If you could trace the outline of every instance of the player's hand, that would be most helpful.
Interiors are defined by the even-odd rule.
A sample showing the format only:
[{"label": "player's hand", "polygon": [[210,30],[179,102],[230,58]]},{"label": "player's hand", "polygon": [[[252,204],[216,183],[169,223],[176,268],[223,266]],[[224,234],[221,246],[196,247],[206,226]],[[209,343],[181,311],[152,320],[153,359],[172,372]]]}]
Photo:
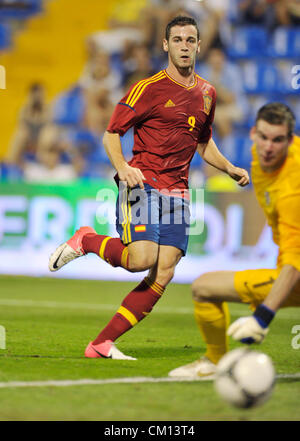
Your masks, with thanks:
[{"label": "player's hand", "polygon": [[257,343],[261,343],[269,331],[268,327],[275,315],[275,312],[265,305],[261,303],[257,308],[252,316],[248,317],[243,317],[238,319],[230,325],[226,334],[230,336],[235,340],[237,340],[247,344]]},{"label": "player's hand", "polygon": [[144,189],[144,185],[143,180],[147,180],[146,179],[142,172],[139,168],[131,167],[130,165],[126,163],[123,167],[117,170],[120,181],[126,181],[128,185],[131,189],[137,185],[142,189]]},{"label": "player's hand", "polygon": [[233,166],[229,168],[228,172],[229,176],[237,182],[239,186],[243,187],[249,184],[250,182],[249,174],[248,174],[247,170],[237,167]]},{"label": "player's hand", "polygon": [[240,341],[245,344],[260,343],[262,342],[269,330],[268,328],[264,328],[260,326],[256,319],[252,316],[248,317],[243,317],[238,319],[230,325],[226,334],[230,336],[235,340]]}]

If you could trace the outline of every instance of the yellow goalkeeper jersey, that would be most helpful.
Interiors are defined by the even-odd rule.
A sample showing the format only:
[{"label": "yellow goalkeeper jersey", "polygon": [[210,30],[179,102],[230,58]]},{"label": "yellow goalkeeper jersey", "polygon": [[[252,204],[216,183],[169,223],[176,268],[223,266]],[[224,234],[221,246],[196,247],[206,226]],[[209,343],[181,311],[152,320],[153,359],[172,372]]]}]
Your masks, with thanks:
[{"label": "yellow goalkeeper jersey", "polygon": [[255,145],[252,146],[252,153],[253,159],[251,167],[252,180],[257,198],[259,203],[263,209],[268,223],[272,227],[273,238],[274,242],[279,246],[279,252],[277,262],[279,268],[286,264],[290,264],[300,271],[300,137],[294,136],[293,142],[290,146],[288,156],[282,167],[274,172],[268,174],[262,170],[259,163]]}]

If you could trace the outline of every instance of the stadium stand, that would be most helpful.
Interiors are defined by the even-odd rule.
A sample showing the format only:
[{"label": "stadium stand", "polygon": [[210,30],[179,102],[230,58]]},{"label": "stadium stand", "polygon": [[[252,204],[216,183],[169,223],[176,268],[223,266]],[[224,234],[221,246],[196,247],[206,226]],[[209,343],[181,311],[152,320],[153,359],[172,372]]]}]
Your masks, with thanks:
[{"label": "stadium stand", "polygon": [[293,27],[282,27],[275,29],[273,34],[269,40],[268,51],[268,55],[274,58],[295,58],[299,57],[300,51],[300,35],[299,28]]},{"label": "stadium stand", "polygon": [[[0,160],[7,162],[7,158],[13,136],[18,124],[19,113],[26,99],[29,85],[35,82],[42,82],[45,88],[48,102],[52,104],[57,97],[70,89],[80,75],[87,57],[85,42],[90,35],[100,29],[106,29],[111,7],[116,2],[113,0],[106,5],[94,0],[88,0],[84,3],[80,0],[43,0],[41,11],[18,20],[5,19],[3,24],[12,25],[14,32],[12,36],[10,46],[0,53],[0,64],[5,67],[7,74],[6,91],[1,91],[0,126],[1,137],[0,152]],[[90,14],[91,9],[94,13]]]},{"label": "stadium stand", "polygon": [[227,51],[228,56],[237,60],[243,58],[247,59],[255,57],[260,57],[262,58],[267,55],[268,49],[268,33],[266,29],[258,26],[240,26],[233,29]]},{"label": "stadium stand", "polygon": [[11,43],[11,28],[9,24],[7,23],[3,23],[5,24],[0,24],[0,49],[1,51],[10,47]]},{"label": "stadium stand", "polygon": [[[52,123],[58,126],[75,156],[80,157],[82,165],[79,169],[79,176],[88,179],[101,178],[111,174],[111,169],[102,144],[102,131],[111,107],[129,86],[127,79],[134,80],[144,73],[132,68],[139,63],[132,58],[133,48],[146,44],[137,55],[144,58],[148,46],[143,39],[143,31],[136,18],[145,7],[154,6],[159,9],[159,1],[131,0],[128,21],[122,16],[122,22],[111,19],[111,28],[103,32],[99,23],[95,20],[88,25],[82,19],[81,26],[77,26],[83,2],[76,0],[77,13],[70,11],[68,20],[62,21],[62,14],[68,10],[69,0],[48,2],[35,0],[23,0],[23,8],[7,8],[0,3],[0,50],[5,53],[3,60],[24,60],[24,50],[28,58],[25,62],[22,81],[28,84],[32,78],[33,64],[48,91],[52,107]],[[224,3],[220,20],[220,38],[211,43],[224,52],[228,64],[236,67],[235,75],[240,75],[241,94],[244,98],[241,118],[233,120],[231,131],[226,137],[216,133],[216,139],[221,150],[235,163],[250,169],[250,145],[248,133],[257,110],[263,104],[274,99],[288,103],[297,114],[300,110],[299,89],[294,85],[292,69],[299,63],[300,47],[300,29],[294,24],[288,26],[278,17],[272,3],[265,7],[256,23],[251,10],[240,12],[240,0]],[[100,72],[87,70],[93,66],[99,50],[107,52],[110,72],[107,78],[95,81]],[[22,170],[17,171],[17,164],[2,163],[1,179],[19,179],[22,175]],[[12,35],[11,17],[29,21],[15,45]],[[149,75],[165,66],[165,59],[150,50],[151,58]],[[4,127],[3,142],[9,144],[16,118],[5,119],[0,124]],[[134,136],[130,131],[122,140],[125,155],[129,155]],[[16,115],[24,97],[24,91],[18,90],[14,93],[20,95],[14,102],[13,111]],[[111,35],[124,37],[124,43],[107,47]],[[196,155],[191,165],[192,172],[202,171],[200,158]],[[199,71],[209,72],[205,67],[207,62],[207,56],[198,62]],[[92,100],[87,97],[86,88],[95,98],[93,112],[89,112]],[[58,60],[58,67],[53,73],[47,60],[50,56],[52,66]],[[109,11],[118,11],[119,0],[115,0]],[[45,55],[45,48],[50,48],[50,55]],[[195,183],[202,180],[201,176],[194,178]],[[0,151],[3,160],[5,156],[1,145]],[[97,120],[102,122],[96,130]],[[64,43],[63,36],[70,34]],[[126,31],[131,37],[126,41]],[[193,9],[187,11],[193,15]],[[107,14],[105,23],[109,23]],[[70,38],[76,34],[76,39]],[[91,1],[94,8],[96,3]],[[36,16],[35,20],[28,19]]]},{"label": "stadium stand", "polygon": [[0,0],[0,20],[13,19],[26,19],[38,13],[42,13],[43,4],[43,0]]}]

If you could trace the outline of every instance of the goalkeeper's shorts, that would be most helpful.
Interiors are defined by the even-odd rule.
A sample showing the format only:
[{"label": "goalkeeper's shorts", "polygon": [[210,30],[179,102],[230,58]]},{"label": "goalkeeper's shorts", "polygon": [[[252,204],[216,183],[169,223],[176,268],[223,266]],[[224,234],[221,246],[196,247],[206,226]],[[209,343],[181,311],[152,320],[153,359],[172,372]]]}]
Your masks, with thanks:
[{"label": "goalkeeper's shorts", "polygon": [[[273,285],[279,274],[280,270],[278,269],[258,269],[254,270],[237,271],[235,274],[234,281],[235,289],[244,304],[245,303],[250,304],[253,311],[260,304],[261,304],[268,295]],[[298,282],[288,298],[281,307],[287,307],[296,306],[300,307],[300,282]]]}]

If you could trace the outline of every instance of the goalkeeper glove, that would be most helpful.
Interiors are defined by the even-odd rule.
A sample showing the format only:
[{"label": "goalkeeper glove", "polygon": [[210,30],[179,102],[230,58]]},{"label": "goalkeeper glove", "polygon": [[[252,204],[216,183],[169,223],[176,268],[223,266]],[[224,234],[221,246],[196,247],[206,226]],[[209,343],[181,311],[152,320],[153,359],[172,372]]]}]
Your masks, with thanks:
[{"label": "goalkeeper glove", "polygon": [[238,340],[246,344],[261,343],[269,331],[268,327],[276,313],[261,303],[257,308],[252,316],[248,317],[243,317],[238,319],[233,323],[232,323],[227,332],[227,335],[231,336],[234,340]]}]

